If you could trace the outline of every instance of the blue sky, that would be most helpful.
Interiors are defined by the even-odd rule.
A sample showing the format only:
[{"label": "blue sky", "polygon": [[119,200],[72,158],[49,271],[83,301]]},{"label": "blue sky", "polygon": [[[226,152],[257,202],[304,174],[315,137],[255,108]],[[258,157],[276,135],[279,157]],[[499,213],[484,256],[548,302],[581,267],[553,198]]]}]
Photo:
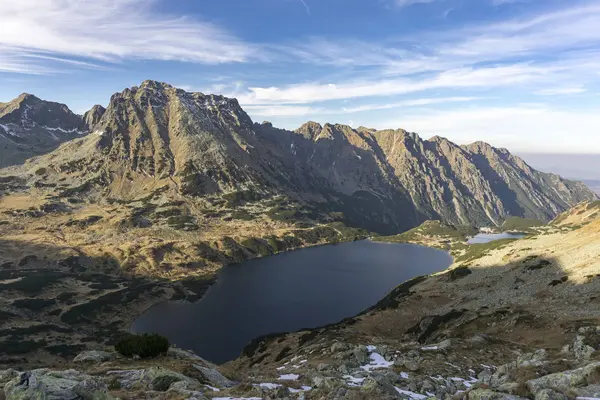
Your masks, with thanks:
[{"label": "blue sky", "polygon": [[63,102],[80,114],[96,103],[107,104],[111,94],[149,79],[161,80],[189,90],[235,96],[255,121],[269,120],[277,126],[293,129],[308,120],[381,128],[402,128],[419,133],[424,138],[439,134],[462,144],[481,139],[514,151],[543,152],[600,153],[600,1],[581,0],[170,0],[0,0],[0,101],[7,101],[26,91],[45,99]]}]

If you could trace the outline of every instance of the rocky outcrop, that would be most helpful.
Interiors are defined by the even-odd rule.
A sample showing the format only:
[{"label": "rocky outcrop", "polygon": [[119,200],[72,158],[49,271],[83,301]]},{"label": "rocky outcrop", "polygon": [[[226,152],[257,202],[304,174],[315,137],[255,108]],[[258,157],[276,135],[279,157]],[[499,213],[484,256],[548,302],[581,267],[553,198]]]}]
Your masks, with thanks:
[{"label": "rocky outcrop", "polygon": [[100,380],[96,378],[76,370],[54,371],[47,369],[40,369],[21,373],[4,385],[4,392],[7,400],[52,399],[88,399],[109,400],[114,398],[108,392],[108,386]]}]

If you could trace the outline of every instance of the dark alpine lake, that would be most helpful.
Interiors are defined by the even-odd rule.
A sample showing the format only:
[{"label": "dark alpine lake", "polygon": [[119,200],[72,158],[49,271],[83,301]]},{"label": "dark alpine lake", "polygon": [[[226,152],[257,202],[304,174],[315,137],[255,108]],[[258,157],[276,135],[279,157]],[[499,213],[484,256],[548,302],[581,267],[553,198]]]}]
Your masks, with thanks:
[{"label": "dark alpine lake", "polygon": [[375,304],[397,285],[413,277],[440,271],[448,267],[452,261],[451,257],[444,251],[416,245],[379,243],[366,240],[355,242],[307,248],[225,267],[220,271],[217,283],[211,287],[202,299],[196,303],[168,302],[154,306],[134,322],[131,329],[136,333],[155,332],[166,336],[180,348],[193,350],[199,355],[213,362],[220,363],[236,358],[251,339],[270,333],[295,331],[304,328],[312,328],[335,322],[358,313]]}]

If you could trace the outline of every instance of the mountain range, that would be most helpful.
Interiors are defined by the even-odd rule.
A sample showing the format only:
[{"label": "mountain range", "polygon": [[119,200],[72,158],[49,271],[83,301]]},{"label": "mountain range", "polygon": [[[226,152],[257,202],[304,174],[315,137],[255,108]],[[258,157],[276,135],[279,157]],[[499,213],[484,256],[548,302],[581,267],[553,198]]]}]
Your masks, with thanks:
[{"label": "mountain range", "polygon": [[[171,197],[183,196],[189,199],[235,197],[244,205],[282,194],[294,204],[294,212],[314,221],[338,219],[349,225],[381,233],[394,233],[411,228],[426,220],[437,219],[456,225],[466,224],[478,226],[500,225],[509,215],[548,221],[574,204],[597,197],[584,184],[537,171],[509,152],[482,142],[461,146],[439,136],[426,140],[406,130],[380,130],[336,124],[306,123],[294,131],[275,128],[268,122],[254,123],[235,100],[221,96],[192,93],[155,81],[145,81],[138,87],[129,88],[112,96],[107,107],[95,106],[82,117],[74,114],[65,105],[44,101],[26,93],[11,102],[0,104],[0,166],[12,166],[0,173],[16,176],[28,187],[42,187],[57,197],[69,195],[113,201],[128,201],[159,191]],[[25,158],[40,155],[23,163]]]}]

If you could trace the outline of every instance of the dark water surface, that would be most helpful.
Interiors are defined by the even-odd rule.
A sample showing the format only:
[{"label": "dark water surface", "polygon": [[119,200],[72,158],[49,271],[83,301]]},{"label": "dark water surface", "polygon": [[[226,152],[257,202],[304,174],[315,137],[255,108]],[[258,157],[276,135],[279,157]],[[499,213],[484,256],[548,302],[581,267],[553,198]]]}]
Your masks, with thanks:
[{"label": "dark water surface", "polygon": [[413,277],[443,270],[451,264],[451,258],[446,252],[413,244],[390,244],[367,241],[354,242],[308,248],[259,259],[250,260],[238,265],[227,266],[220,271],[218,281],[198,303],[168,302],[156,305],[135,321],[131,328],[135,332],[156,332],[166,336],[179,347],[192,350],[209,360],[219,363],[236,358],[251,339],[270,333],[292,331],[326,325],[356,314],[373,305],[399,284]]}]

